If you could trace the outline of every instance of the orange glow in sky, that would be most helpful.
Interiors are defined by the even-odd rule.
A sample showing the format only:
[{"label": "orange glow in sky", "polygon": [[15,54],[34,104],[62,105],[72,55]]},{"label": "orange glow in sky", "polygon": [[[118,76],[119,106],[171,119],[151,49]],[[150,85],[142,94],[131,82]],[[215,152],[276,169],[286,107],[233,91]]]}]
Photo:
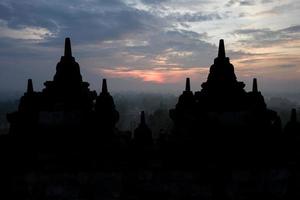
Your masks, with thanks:
[{"label": "orange glow in sky", "polygon": [[118,67],[120,68],[108,69],[101,69],[101,72],[110,77],[123,78],[134,78],[139,79],[146,82],[163,83],[173,83],[182,81],[185,77],[191,77],[200,76],[200,74],[207,74],[207,70],[208,68],[199,67],[189,68],[181,68],[177,67],[169,68],[164,68],[142,69],[133,69],[122,67]]}]

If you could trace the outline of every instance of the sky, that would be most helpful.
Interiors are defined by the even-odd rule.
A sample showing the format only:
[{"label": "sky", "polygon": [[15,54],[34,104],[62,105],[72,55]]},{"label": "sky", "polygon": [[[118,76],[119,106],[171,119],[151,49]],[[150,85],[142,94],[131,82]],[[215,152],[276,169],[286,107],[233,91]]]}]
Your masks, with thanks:
[{"label": "sky", "polygon": [[177,93],[183,90],[186,77],[190,77],[193,92],[201,90],[201,83],[206,80],[210,67],[213,63],[213,59],[217,56],[217,46],[220,39],[225,39],[226,53],[235,67],[235,71],[239,80],[247,84],[247,91],[251,88],[252,77],[258,78],[259,89],[265,92],[300,92],[300,0],[159,0],[28,0],[24,1],[8,0],[0,0],[0,92],[25,90],[27,79],[32,78],[36,90],[42,90],[44,81],[53,79],[56,65],[63,53],[64,37],[70,37],[72,42],[73,54],[80,66],[83,79],[91,84],[91,89],[99,91],[102,78],[107,78],[110,91],[115,92],[124,91]]}]

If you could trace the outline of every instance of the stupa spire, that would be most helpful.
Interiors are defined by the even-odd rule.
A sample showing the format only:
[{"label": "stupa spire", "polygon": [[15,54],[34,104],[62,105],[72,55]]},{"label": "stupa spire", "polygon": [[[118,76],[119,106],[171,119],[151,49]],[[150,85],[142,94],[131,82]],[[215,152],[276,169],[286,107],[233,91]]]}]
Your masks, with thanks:
[{"label": "stupa spire", "polygon": [[64,56],[67,57],[72,57],[72,53],[71,44],[70,38],[66,38],[65,41],[65,45]]},{"label": "stupa spire", "polygon": [[255,78],[253,79],[252,92],[258,92],[257,79]]},{"label": "stupa spire", "polygon": [[28,79],[27,88],[27,92],[28,94],[32,94],[34,92],[33,87],[32,79]]},{"label": "stupa spire", "polygon": [[141,113],[140,119],[141,117],[140,121],[141,119],[140,123],[141,125],[145,125],[146,124],[145,117],[145,113],[143,110]]},{"label": "stupa spire", "polygon": [[108,93],[107,84],[106,79],[103,79],[102,82],[102,93]]},{"label": "stupa spire", "polygon": [[219,42],[219,46],[218,55],[219,58],[225,58],[226,57],[225,50],[224,40],[222,38]]},{"label": "stupa spire", "polygon": [[297,116],[296,109],[292,109],[291,114],[291,122],[296,122],[297,120]]},{"label": "stupa spire", "polygon": [[186,84],[185,91],[190,92],[191,91],[190,84],[190,78],[186,78]]}]

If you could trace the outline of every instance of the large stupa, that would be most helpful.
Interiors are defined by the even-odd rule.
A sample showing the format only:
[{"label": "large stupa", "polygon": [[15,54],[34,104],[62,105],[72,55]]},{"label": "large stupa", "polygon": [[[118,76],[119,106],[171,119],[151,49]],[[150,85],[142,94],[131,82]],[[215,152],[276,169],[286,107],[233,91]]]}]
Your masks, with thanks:
[{"label": "large stupa", "polygon": [[209,74],[206,82],[201,85],[202,89],[194,93],[191,91],[190,80],[188,77],[186,81],[186,87],[179,99],[175,109],[170,110],[170,116],[174,122],[174,133],[178,135],[187,136],[201,136],[209,134],[229,135],[233,133],[241,135],[264,133],[280,131],[280,118],[275,112],[267,108],[264,98],[258,89],[256,77],[253,80],[253,90],[248,92],[244,90],[245,83],[238,81],[234,71],[234,66],[230,63],[230,59],[226,57],[224,40],[220,40],[219,46],[218,55],[214,60],[214,64],[210,68]]},{"label": "large stupa", "polygon": [[34,91],[32,79],[28,80],[27,90],[21,98],[18,111],[8,114],[8,120],[10,123],[10,133],[16,135],[24,135],[28,136],[32,134],[36,135],[55,134],[66,135],[91,134],[96,135],[107,134],[113,132],[114,127],[119,117],[119,115],[115,108],[113,97],[108,92],[106,79],[103,80],[102,90],[98,97],[96,91],[89,90],[89,83],[82,81],[82,77],[80,71],[80,67],[72,55],[71,43],[70,38],[65,38],[65,45],[64,54],[61,58],[56,67],[56,72],[52,81],[47,81],[44,83],[45,87],[41,92]]}]

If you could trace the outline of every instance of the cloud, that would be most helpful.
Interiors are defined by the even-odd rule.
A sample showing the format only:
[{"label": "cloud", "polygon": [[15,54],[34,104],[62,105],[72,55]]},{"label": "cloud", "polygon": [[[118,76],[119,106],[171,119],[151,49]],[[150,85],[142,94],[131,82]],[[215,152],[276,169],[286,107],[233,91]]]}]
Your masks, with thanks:
[{"label": "cloud", "polygon": [[300,25],[294,25],[296,26],[291,26],[287,28],[281,30],[282,32],[291,33],[300,33]]},{"label": "cloud", "polygon": [[256,5],[256,2],[253,0],[243,0],[245,1],[240,1],[240,5],[243,6],[249,6]]},{"label": "cloud", "polygon": [[169,1],[170,0],[141,0],[142,3],[149,4],[161,4],[161,3]]},{"label": "cloud", "polygon": [[257,4],[258,3],[254,0],[229,0],[226,4],[227,7],[230,7],[234,5],[247,6],[252,6]]},{"label": "cloud", "polygon": [[[299,11],[300,7],[300,3],[297,1],[288,1],[284,3],[281,3],[281,1],[277,0],[269,0],[271,1],[266,0],[261,3],[264,4],[268,3],[273,6],[272,7],[268,9],[261,11],[255,14],[258,15],[284,15],[288,13],[290,14],[294,13],[297,15]],[[278,3],[279,1],[280,3]]]},{"label": "cloud", "polygon": [[8,28],[15,29],[22,27],[36,27],[42,29],[46,29],[57,34],[58,38],[70,35],[78,41],[85,42],[85,40],[92,41],[101,41],[111,39],[117,39],[125,36],[135,31],[147,31],[150,27],[154,28],[151,24],[158,25],[156,24],[162,25],[158,22],[156,17],[146,12],[132,8],[120,1],[114,0],[110,1],[106,0],[96,1],[80,1],[76,0],[71,2],[65,1],[50,1],[52,2],[42,1],[29,0],[27,1],[20,1],[16,2],[8,0],[7,5],[0,7],[0,14],[4,11],[5,15],[0,16],[6,23]]},{"label": "cloud", "polygon": [[260,1],[264,4],[265,3],[271,3],[276,1],[278,0],[262,0]]},{"label": "cloud", "polygon": [[272,30],[268,28],[262,29],[243,29],[237,30],[233,32],[236,36],[241,38],[243,38],[238,41],[245,45],[249,45],[255,47],[263,47],[272,46],[280,44],[284,42],[290,42],[298,40],[300,40],[300,25],[294,25],[296,26],[292,26],[285,28],[276,30]]},{"label": "cloud", "polygon": [[[176,29],[172,30],[163,30],[145,35],[136,34],[134,39],[141,42],[132,41],[112,41],[108,43],[104,42],[99,48],[98,52],[104,49],[107,52],[114,52],[111,54],[106,54],[98,59],[102,66],[111,66],[111,67],[124,65],[138,68],[138,67],[146,69],[156,67],[166,67],[183,66],[188,67],[199,66],[208,66],[217,53],[217,48],[209,43],[202,41],[206,34],[199,34],[194,32]],[[102,53],[98,53],[99,56],[103,55]],[[201,65],[199,62],[201,59]]]},{"label": "cloud", "polygon": [[0,37],[16,39],[31,40],[45,40],[46,38],[50,38],[55,36],[55,33],[53,33],[47,29],[46,28],[36,27],[20,27],[15,29],[13,28],[9,28],[6,21],[0,20]]},{"label": "cloud", "polygon": [[237,0],[229,0],[226,4],[227,7],[229,7],[237,3],[239,1]]},{"label": "cloud", "polygon": [[299,64],[281,64],[283,65],[278,65],[278,67],[285,68],[294,68],[299,66]]},{"label": "cloud", "polygon": [[173,13],[167,17],[173,19],[179,22],[199,22],[206,21],[219,20],[224,18],[225,17],[217,13],[209,13],[200,12],[196,12],[192,13],[182,13],[184,14],[178,13]]}]

